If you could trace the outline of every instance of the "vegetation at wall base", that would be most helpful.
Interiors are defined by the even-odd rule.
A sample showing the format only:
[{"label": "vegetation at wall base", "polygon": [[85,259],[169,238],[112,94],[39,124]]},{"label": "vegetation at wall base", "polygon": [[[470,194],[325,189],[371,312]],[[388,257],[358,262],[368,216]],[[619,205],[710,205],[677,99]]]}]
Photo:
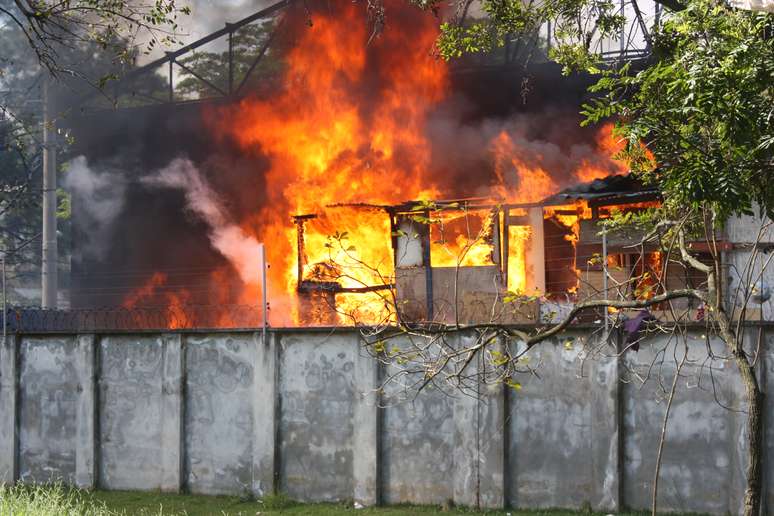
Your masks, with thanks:
[{"label": "vegetation at wall base", "polygon": [[[235,496],[212,496],[129,491],[88,491],[71,489],[59,484],[45,486],[33,486],[19,485],[12,487],[0,485],[0,514],[19,516],[169,516],[247,516],[284,514],[300,516],[307,515],[330,516],[344,514],[402,516],[417,514],[460,514],[490,516],[560,516],[606,514],[556,509],[534,510],[508,509],[504,510],[478,511],[462,507],[447,509],[436,506],[423,506],[403,505],[355,509],[352,503],[304,504],[294,502],[284,495],[273,495],[263,500],[249,500]],[[620,516],[627,514],[634,515],[640,513],[619,513]]]}]

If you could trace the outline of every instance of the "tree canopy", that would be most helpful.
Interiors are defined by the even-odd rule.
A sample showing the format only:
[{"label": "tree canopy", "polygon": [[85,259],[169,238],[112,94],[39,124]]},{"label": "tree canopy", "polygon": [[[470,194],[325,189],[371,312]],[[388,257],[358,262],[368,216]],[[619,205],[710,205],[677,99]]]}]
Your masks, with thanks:
[{"label": "tree canopy", "polygon": [[[630,161],[633,171],[662,188],[668,207],[690,208],[709,207],[720,220],[732,214],[749,213],[758,206],[770,215],[774,213],[774,187],[768,179],[774,170],[774,50],[774,14],[740,10],[712,0],[695,0],[659,3],[668,7],[649,27],[636,0],[626,1],[637,22],[642,25],[648,51],[645,61],[637,65],[603,62],[596,45],[603,39],[614,37],[626,23],[618,2],[601,2],[594,0],[560,0],[543,2],[481,1],[483,17],[465,18],[471,2],[460,2],[456,19],[442,24],[438,45],[440,54],[448,60],[469,52],[485,52],[503,45],[510,38],[539,30],[543,24],[553,23],[555,43],[548,56],[565,67],[565,73],[584,72],[599,77],[591,92],[595,97],[582,109],[588,123],[611,118],[617,122],[617,133],[628,143],[623,157]],[[437,7],[437,2],[418,1],[425,7]]]},{"label": "tree canopy", "polygon": [[770,217],[774,212],[774,187],[770,180],[774,166],[774,40],[771,36],[774,23],[773,15],[731,9],[706,0],[690,2],[687,8],[666,19],[653,33],[653,54],[648,66],[634,73],[629,65],[607,70],[592,66],[587,70],[601,77],[591,91],[603,95],[585,106],[587,121],[595,122],[611,116],[618,116],[618,133],[627,140],[626,155],[635,173],[658,185],[672,208],[709,208],[722,220],[733,214],[751,214],[755,207],[761,207]]},{"label": "tree canopy", "polygon": [[62,50],[81,44],[93,45],[98,48],[112,53],[116,61],[125,62],[132,59],[136,50],[141,48],[148,53],[160,44],[171,44],[177,41],[179,16],[190,14],[190,7],[180,5],[173,0],[159,0],[152,2],[125,0],[69,0],[64,2],[40,0],[1,0],[0,5],[0,17],[4,18],[18,29],[29,49],[33,51],[40,64],[55,76],[61,73],[80,75],[79,68],[62,62],[60,58]]}]

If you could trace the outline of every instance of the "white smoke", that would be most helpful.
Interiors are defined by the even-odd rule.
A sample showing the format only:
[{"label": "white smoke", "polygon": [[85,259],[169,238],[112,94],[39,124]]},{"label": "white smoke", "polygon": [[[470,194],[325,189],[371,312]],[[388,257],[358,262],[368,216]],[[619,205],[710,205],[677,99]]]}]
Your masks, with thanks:
[{"label": "white smoke", "polygon": [[235,268],[244,282],[248,284],[260,284],[262,276],[262,266],[260,262],[261,244],[253,237],[247,234],[237,225],[231,221],[218,195],[210,186],[190,160],[178,158],[174,160],[165,168],[143,179],[143,183],[154,186],[178,189],[184,192],[188,209],[209,226],[209,237],[212,244]]},{"label": "white smoke", "polygon": [[89,229],[82,234],[77,251],[81,257],[88,258],[102,259],[107,251],[110,240],[112,225],[123,209],[125,203],[126,183],[124,176],[120,172],[104,170],[97,170],[90,168],[87,159],[83,156],[79,156],[69,161],[63,185],[73,198],[73,206],[78,210],[79,226]]}]

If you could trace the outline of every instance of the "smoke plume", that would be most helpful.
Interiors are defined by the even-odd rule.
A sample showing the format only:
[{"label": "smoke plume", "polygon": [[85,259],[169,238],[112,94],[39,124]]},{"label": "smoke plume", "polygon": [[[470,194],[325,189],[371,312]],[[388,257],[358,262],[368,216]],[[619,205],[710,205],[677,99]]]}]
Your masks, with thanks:
[{"label": "smoke plume", "polygon": [[152,186],[178,189],[184,191],[187,208],[196,216],[209,226],[209,237],[213,247],[227,259],[238,272],[243,282],[255,285],[260,283],[262,275],[262,268],[259,260],[261,244],[253,237],[248,235],[238,226],[231,221],[221,199],[202,176],[197,167],[189,159],[177,158],[166,167],[151,175],[142,179],[143,183]]},{"label": "smoke plume", "polygon": [[125,203],[126,183],[124,176],[120,171],[112,170],[97,170],[90,168],[86,156],[79,156],[69,161],[63,187],[70,193],[78,207],[82,225],[90,229],[82,235],[84,240],[77,248],[78,257],[99,259],[103,258],[110,244],[113,224],[124,208]]}]

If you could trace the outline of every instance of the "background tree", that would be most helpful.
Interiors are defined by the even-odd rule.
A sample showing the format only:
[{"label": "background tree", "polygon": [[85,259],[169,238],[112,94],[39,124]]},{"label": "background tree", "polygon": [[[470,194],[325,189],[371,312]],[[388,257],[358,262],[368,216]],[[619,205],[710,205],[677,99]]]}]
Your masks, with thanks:
[{"label": "background tree", "polygon": [[[50,125],[54,128],[58,119],[67,116],[68,100],[83,94],[84,88],[94,88],[106,95],[105,85],[135,66],[138,58],[158,46],[175,42],[179,30],[178,18],[189,13],[188,8],[167,0],[149,3],[128,1],[111,2],[95,1],[54,2],[40,1],[0,0],[0,97],[0,250],[12,251],[40,236],[42,180],[41,166],[43,83],[49,82]],[[40,262],[40,242],[26,245],[23,251],[9,253],[10,279],[34,282]],[[70,217],[67,196],[60,190],[58,217],[65,221]],[[63,224],[59,232],[62,258],[66,261],[69,233],[67,224]],[[160,80],[146,79],[142,91],[159,89]],[[60,132],[57,139],[60,151],[68,146],[68,135]],[[31,302],[35,299],[25,298],[16,302]],[[60,161],[59,174],[65,173]]]},{"label": "background tree", "polygon": [[55,76],[60,74],[81,75],[80,69],[60,60],[62,50],[80,44],[94,45],[101,50],[111,52],[116,61],[131,62],[137,49],[142,47],[146,53],[161,44],[177,43],[178,23],[179,16],[190,14],[190,7],[181,7],[173,0],[162,0],[153,2],[82,0],[64,2],[40,0],[3,0],[0,4],[0,14],[17,27],[29,48],[35,55],[41,66]]}]

